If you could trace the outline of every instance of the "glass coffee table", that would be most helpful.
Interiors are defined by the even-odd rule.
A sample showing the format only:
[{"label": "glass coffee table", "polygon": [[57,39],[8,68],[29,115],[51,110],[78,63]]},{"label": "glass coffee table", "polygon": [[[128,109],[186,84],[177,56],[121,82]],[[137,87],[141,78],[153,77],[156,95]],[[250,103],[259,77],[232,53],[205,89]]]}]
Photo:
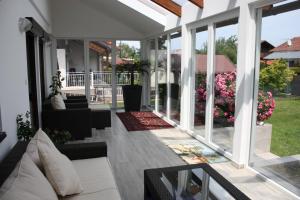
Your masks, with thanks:
[{"label": "glass coffee table", "polygon": [[153,169],[149,169],[144,171],[144,184],[145,188],[144,199],[147,200],[217,200],[224,200],[231,199],[246,200],[250,199],[243,193],[228,181],[210,166],[205,163],[200,164],[190,165]]}]

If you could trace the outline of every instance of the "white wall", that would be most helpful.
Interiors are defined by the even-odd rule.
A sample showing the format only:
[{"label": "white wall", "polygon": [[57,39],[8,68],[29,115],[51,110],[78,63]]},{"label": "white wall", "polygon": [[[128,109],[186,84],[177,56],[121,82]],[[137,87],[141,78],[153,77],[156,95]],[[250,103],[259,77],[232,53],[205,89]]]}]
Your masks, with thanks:
[{"label": "white wall", "polygon": [[0,26],[1,24],[0,34],[0,93],[1,115],[3,131],[7,133],[7,137],[0,145],[0,159],[1,161],[7,152],[17,141],[16,132],[16,118],[17,114],[25,112],[29,110],[28,83],[27,76],[26,38],[25,37],[25,33],[20,33],[18,27],[18,21],[19,17],[33,17],[47,32],[51,32],[49,13],[48,10],[49,6],[47,0],[2,0],[0,3]]},{"label": "white wall", "polygon": [[[131,28],[125,24],[113,18],[86,4],[80,0],[72,0],[72,4],[67,0],[51,0],[53,15],[53,35],[56,37],[89,38],[98,38],[121,39],[139,39],[143,38],[143,34]],[[115,13],[110,13],[113,15]]]}]

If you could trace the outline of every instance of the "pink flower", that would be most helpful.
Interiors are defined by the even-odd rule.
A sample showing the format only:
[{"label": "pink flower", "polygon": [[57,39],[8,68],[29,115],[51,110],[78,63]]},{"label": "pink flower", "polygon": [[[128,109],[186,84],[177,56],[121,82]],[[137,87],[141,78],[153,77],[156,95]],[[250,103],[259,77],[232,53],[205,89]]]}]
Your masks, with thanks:
[{"label": "pink flower", "polygon": [[[215,84],[214,88],[215,94],[215,100],[214,117],[222,117],[226,118],[228,122],[233,123],[235,119],[234,120],[235,106],[236,82],[236,71],[221,73],[215,75]],[[271,92],[267,92],[259,91],[258,94],[257,117],[257,121],[262,121],[266,120],[271,117],[275,108],[275,101]],[[201,78],[200,84],[196,90],[197,96],[197,102],[205,104],[206,100],[207,91],[206,90],[206,78]],[[204,109],[196,105],[196,109],[202,110]],[[202,74],[202,77],[206,77],[206,74]]]}]

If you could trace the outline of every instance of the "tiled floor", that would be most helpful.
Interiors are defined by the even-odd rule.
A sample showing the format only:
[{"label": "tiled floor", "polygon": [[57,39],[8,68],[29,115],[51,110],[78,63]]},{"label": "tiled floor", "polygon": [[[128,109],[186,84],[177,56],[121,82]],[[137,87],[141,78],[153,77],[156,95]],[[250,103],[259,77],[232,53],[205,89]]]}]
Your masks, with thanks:
[{"label": "tiled floor", "polygon": [[[93,137],[85,139],[85,142],[106,141],[108,146],[108,156],[111,163],[120,192],[124,200],[142,200],[144,191],[143,172],[145,169],[171,166],[182,165],[186,164],[182,159],[177,156],[174,152],[164,144],[163,140],[186,139],[192,138],[188,134],[184,133],[177,129],[167,129],[147,131],[128,132],[122,123],[116,115],[112,112],[112,128],[104,130],[93,130]],[[249,169],[237,169],[229,162],[211,164],[215,169],[252,199],[272,200],[297,199],[297,198],[282,190],[275,185],[259,177],[256,173]]]}]

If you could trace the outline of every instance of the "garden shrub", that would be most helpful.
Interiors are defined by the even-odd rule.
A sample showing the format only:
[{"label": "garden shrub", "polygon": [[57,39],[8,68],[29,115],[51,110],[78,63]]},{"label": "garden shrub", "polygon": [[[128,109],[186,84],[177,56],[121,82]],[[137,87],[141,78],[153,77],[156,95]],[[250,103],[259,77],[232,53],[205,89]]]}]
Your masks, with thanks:
[{"label": "garden shrub", "polygon": [[[235,113],[235,107],[236,75],[236,71],[221,73],[215,75],[215,83],[214,114],[214,118],[222,118],[226,119],[228,123],[232,125],[235,119],[234,115]],[[264,92],[260,90],[258,96],[257,121],[260,122],[264,121],[270,118],[275,108],[275,101],[273,97],[271,92]],[[197,113],[204,113],[205,109],[205,105],[207,92],[206,89],[206,79],[202,78],[206,75],[204,74],[202,75],[198,75],[199,79],[197,84],[199,84],[196,90],[197,95],[196,110]]]},{"label": "garden shrub", "polygon": [[275,93],[282,92],[287,88],[288,84],[292,81],[294,76],[295,76],[295,72],[292,70],[288,68],[288,65],[286,61],[282,59],[278,60],[274,60],[271,64],[266,66],[261,69],[259,78],[260,80],[259,84],[261,89],[265,91],[268,90],[275,92]]}]

